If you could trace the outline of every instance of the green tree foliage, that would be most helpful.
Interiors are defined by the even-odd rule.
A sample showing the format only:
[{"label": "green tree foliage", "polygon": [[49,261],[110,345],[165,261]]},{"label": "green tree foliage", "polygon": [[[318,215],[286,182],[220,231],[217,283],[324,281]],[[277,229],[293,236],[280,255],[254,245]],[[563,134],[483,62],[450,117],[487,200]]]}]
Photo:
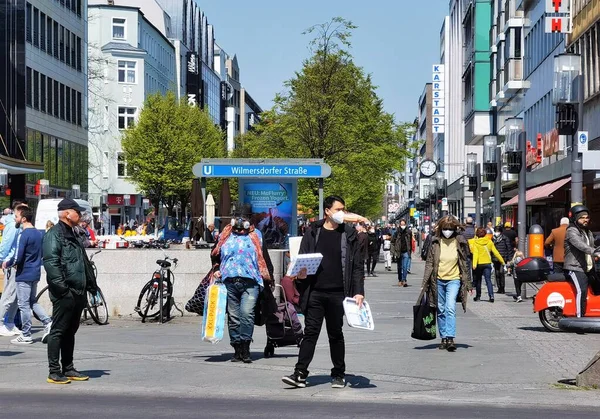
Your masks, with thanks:
[{"label": "green tree foliage", "polygon": [[[354,63],[349,51],[351,31],[356,27],[342,18],[334,18],[330,22],[310,28],[306,33],[317,35],[311,43],[312,56],[304,62],[301,70],[290,80],[285,83],[286,92],[276,95],[273,108],[261,115],[261,121],[254,130],[239,138],[236,153],[236,157],[287,158],[323,158],[332,168],[332,176],[325,181],[325,194],[334,193],[343,196],[350,210],[369,216],[381,215],[385,184],[395,171],[402,171],[406,156],[407,132],[408,124],[396,125],[393,116],[384,111],[382,100],[378,98],[370,76]],[[318,189],[316,180],[302,180],[299,185],[299,204],[316,211],[318,207]]]},{"label": "green tree foliage", "polygon": [[125,153],[130,180],[150,199],[157,209],[162,202],[172,212],[178,202],[183,209],[189,202],[193,176],[191,168],[203,158],[225,157],[225,142],[221,130],[215,126],[207,112],[195,107],[189,106],[185,101],[179,102],[174,94],[170,92],[165,96],[157,94],[148,97],[140,114],[139,120],[134,127],[125,131],[122,141],[122,146]]}]

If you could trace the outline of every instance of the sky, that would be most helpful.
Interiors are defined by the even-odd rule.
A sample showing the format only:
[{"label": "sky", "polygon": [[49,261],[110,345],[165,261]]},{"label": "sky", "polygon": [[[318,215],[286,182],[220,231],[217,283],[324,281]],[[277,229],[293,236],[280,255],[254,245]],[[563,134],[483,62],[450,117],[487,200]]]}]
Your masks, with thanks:
[{"label": "sky", "polygon": [[397,122],[413,121],[417,114],[417,103],[426,83],[431,81],[431,66],[440,62],[440,32],[444,17],[448,14],[449,0],[377,0],[368,2],[356,0],[261,0],[254,2],[246,0],[197,0],[215,30],[216,41],[230,56],[237,54],[242,84],[263,109],[270,108],[275,94],[284,90],[282,84],[302,68],[302,61],[310,55],[308,45],[313,36],[301,34],[307,28],[339,16],[351,21],[358,28],[353,31],[351,52],[356,63],[371,75],[379,97],[383,99],[385,110],[395,115]]}]

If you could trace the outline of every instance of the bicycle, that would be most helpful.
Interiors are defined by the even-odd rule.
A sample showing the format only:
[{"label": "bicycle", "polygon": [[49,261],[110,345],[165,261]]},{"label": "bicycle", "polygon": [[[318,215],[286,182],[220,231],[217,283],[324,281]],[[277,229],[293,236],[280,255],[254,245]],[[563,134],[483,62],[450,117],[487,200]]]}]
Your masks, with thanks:
[{"label": "bicycle", "polygon": [[173,265],[177,266],[178,258],[169,258],[165,254],[164,259],[160,259],[155,262],[160,266],[153,274],[151,279],[146,283],[140,292],[136,307],[134,309],[142,319],[142,323],[145,323],[146,319],[159,317],[159,322],[163,324],[165,316],[168,322],[171,317],[171,310],[173,307],[183,315],[183,311],[178,308],[173,297],[173,290],[175,279],[171,266]]},{"label": "bicycle", "polygon": [[[82,313],[82,321],[88,321],[88,314],[95,323],[99,325],[104,325],[108,324],[109,316],[109,312],[105,298],[100,288],[98,287],[97,292],[93,293],[90,291],[86,291],[86,306]],[[49,300],[47,293],[46,293],[49,287],[45,286],[36,296],[35,302],[39,302],[45,299]],[[94,256],[102,251],[98,250],[91,255],[89,259],[93,267],[96,278],[98,277],[97,272],[97,268],[93,260]],[[38,315],[34,313],[35,318],[39,321]]]}]

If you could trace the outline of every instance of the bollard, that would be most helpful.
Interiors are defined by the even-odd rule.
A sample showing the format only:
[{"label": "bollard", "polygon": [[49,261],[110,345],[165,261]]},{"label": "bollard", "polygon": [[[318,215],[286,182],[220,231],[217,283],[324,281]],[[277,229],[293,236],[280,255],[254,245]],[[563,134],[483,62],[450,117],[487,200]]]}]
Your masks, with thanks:
[{"label": "bollard", "polygon": [[545,257],[544,250],[544,231],[540,225],[535,224],[530,227],[528,237],[528,257]]}]

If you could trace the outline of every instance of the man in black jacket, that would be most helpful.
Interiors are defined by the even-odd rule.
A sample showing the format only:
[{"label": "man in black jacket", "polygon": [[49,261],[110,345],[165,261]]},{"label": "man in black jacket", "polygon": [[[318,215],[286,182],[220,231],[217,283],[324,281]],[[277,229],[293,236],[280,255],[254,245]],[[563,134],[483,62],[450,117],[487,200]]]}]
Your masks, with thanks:
[{"label": "man in black jacket", "polygon": [[320,253],[324,256],[315,275],[306,276],[306,269],[298,275],[297,288],[301,295],[301,309],[305,316],[305,329],[294,373],[281,379],[284,383],[294,387],[306,387],[306,379],[309,373],[308,368],[313,358],[318,338],[325,318],[333,366],[331,373],[333,388],[345,388],[345,343],[342,329],[344,312],[343,301],[345,297],[354,297],[361,306],[364,299],[364,265],[356,230],[349,225],[344,224],[345,201],[337,196],[330,196],[323,200],[326,218],[312,225],[304,235],[299,249],[300,254]]},{"label": "man in black jacket", "polygon": [[78,225],[84,208],[79,206],[74,200],[66,198],[59,202],[58,206],[59,222],[46,233],[43,242],[43,259],[46,272],[49,291],[53,307],[51,330],[48,339],[49,374],[47,382],[55,384],[69,384],[72,380],[79,381],[84,381],[90,378],[74,369],[73,359],[75,336],[78,329],[82,312],[86,304],[86,290],[88,286],[84,254],[85,250],[73,232],[73,228]]},{"label": "man in black jacket", "polygon": [[[495,226],[494,233],[493,242],[506,264],[509,263],[512,258],[513,250],[510,241],[503,233],[503,229],[501,225]],[[500,294],[505,294],[505,277],[504,266],[492,254],[492,259],[494,267],[494,271],[498,288],[497,293]]]}]

